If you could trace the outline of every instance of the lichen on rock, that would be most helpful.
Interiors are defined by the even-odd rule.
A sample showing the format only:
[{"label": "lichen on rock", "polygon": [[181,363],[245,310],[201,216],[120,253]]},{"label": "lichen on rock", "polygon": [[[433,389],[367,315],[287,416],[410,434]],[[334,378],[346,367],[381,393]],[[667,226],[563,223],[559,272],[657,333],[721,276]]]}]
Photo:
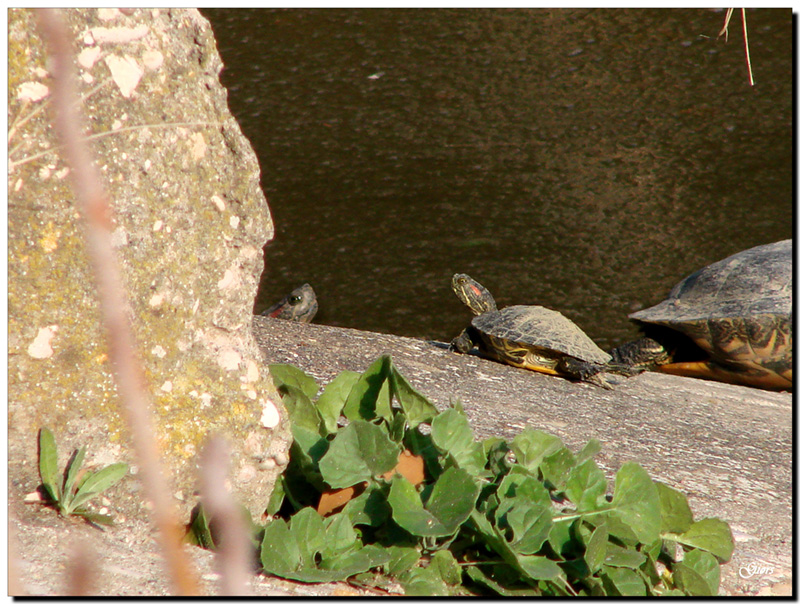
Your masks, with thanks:
[{"label": "lichen on rock", "polygon": [[[131,11],[83,9],[62,11],[74,39],[78,89],[87,134],[112,205],[114,246],[127,289],[130,316],[147,380],[162,450],[178,492],[194,492],[197,454],[208,436],[219,432],[228,438],[234,452],[233,485],[237,496],[255,515],[262,511],[279,468],[268,460],[285,452],[289,439],[285,420],[268,429],[262,423],[263,410],[273,404],[284,415],[267,370],[257,370],[262,360],[251,333],[250,318],[263,262],[262,247],[273,235],[272,219],[260,186],[258,160],[227,107],[227,94],[217,78],[222,66],[208,22],[195,10],[136,9]],[[49,97],[30,93],[50,85],[45,51],[32,9],[9,10],[9,326],[9,450],[13,481],[35,487],[36,431],[43,425],[54,430],[64,456],[81,444],[96,456],[126,440],[97,306],[92,276],[87,259],[79,213],[69,182],[69,172],[53,133]]]}]

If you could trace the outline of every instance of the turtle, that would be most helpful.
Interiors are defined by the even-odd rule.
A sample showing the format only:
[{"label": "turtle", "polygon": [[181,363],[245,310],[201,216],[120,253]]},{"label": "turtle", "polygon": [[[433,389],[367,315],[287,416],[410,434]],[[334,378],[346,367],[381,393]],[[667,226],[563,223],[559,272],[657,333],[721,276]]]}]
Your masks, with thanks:
[{"label": "turtle", "polygon": [[751,248],[709,265],[693,273],[674,286],[666,299],[655,306],[631,313],[628,317],[641,325],[645,337],[622,345],[610,351],[616,363],[626,363],[638,368],[775,390],[792,390],[793,345],[792,340],[792,239]]},{"label": "turtle", "polygon": [[318,304],[315,292],[309,284],[305,283],[280,300],[280,301],[260,313],[259,315],[305,323],[311,322],[315,315],[318,309]]},{"label": "turtle", "polygon": [[476,315],[469,326],[450,343],[450,350],[467,354],[475,345],[487,356],[501,362],[517,367],[586,382],[609,389],[612,383],[603,375],[608,371],[625,375],[631,375],[627,367],[613,367],[608,364],[612,359],[611,355],[601,349],[574,323],[558,312],[541,306],[527,305],[508,306],[498,311],[494,298],[487,289],[466,274],[455,274],[452,279],[452,287],[457,296]]}]

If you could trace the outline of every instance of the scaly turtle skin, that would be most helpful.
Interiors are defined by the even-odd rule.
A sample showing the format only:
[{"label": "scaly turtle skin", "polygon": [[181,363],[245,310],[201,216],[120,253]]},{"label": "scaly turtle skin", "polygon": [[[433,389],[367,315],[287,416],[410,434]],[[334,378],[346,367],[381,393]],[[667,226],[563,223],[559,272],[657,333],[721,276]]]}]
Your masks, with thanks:
[{"label": "scaly turtle skin", "polygon": [[469,326],[450,343],[451,350],[467,354],[476,344],[486,356],[510,365],[552,375],[557,375],[591,383],[606,388],[612,387],[602,372],[609,371],[630,375],[626,368],[608,366],[611,356],[599,348],[578,326],[558,312],[539,306],[512,306],[499,310],[491,294],[481,285],[465,274],[455,274],[452,280],[452,288],[456,294],[476,315]]},{"label": "scaly turtle skin", "polygon": [[260,315],[306,323],[311,322],[315,315],[318,309],[318,304],[315,292],[307,282],[293,291],[271,307],[261,312]]},{"label": "scaly turtle skin", "polygon": [[[793,390],[792,303],[792,239],[752,248],[710,265],[690,275],[674,287],[666,300],[657,305],[629,315],[631,319],[642,323],[647,338],[625,344],[611,351],[615,361],[647,369],[656,369],[663,372],[777,390]],[[702,349],[701,360],[691,359],[691,350]],[[685,340],[687,336],[696,346]],[[682,355],[691,360],[681,360]]]}]

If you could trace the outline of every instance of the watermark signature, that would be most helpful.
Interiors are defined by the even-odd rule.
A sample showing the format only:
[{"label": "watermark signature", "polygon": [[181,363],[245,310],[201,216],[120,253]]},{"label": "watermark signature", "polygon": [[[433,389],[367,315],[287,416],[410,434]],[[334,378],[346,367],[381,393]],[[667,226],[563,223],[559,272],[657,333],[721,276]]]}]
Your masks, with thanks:
[{"label": "watermark signature", "polygon": [[752,562],[747,565],[740,567],[738,573],[741,578],[748,579],[759,576],[768,575],[772,575],[774,572],[774,567],[767,565],[762,565],[756,562]]}]

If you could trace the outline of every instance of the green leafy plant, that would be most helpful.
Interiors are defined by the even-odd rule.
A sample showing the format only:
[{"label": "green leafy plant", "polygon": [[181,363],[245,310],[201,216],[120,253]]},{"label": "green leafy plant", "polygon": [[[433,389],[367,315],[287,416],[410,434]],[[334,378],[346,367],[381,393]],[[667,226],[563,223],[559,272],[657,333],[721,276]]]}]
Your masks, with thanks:
[{"label": "green leafy plant", "polygon": [[[289,413],[293,438],[289,463],[272,494],[267,512],[274,517],[261,533],[260,560],[266,573],[304,582],[344,580],[381,586],[388,576],[401,584],[407,595],[681,595],[714,595],[719,590],[719,562],[729,560],[734,546],[728,524],[716,519],[694,520],[686,498],[676,490],[654,480],[636,463],[625,463],[617,472],[611,496],[605,476],[593,459],[601,445],[593,439],[577,454],[567,449],[558,437],[533,429],[522,430],[510,443],[496,437],[477,443],[460,404],[441,412],[409,385],[387,356],[380,357],[361,375],[349,371],[338,375],[319,396],[315,380],[291,365],[273,365],[270,369]],[[421,477],[414,477],[414,463],[425,469]]]},{"label": "green leafy plant", "polygon": [[80,470],[85,456],[86,448],[82,447],[74,452],[70,458],[62,477],[58,470],[58,456],[54,436],[48,428],[41,428],[39,435],[39,469],[43,488],[48,499],[47,503],[53,504],[62,516],[76,515],[96,524],[112,524],[111,516],[90,511],[85,506],[91,499],[117,483],[129,471],[126,463],[116,463],[94,472],[86,471],[80,475]]}]

